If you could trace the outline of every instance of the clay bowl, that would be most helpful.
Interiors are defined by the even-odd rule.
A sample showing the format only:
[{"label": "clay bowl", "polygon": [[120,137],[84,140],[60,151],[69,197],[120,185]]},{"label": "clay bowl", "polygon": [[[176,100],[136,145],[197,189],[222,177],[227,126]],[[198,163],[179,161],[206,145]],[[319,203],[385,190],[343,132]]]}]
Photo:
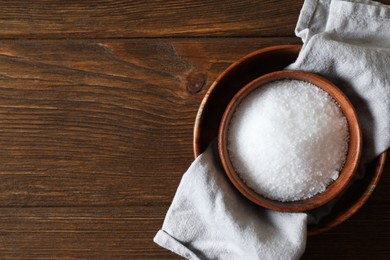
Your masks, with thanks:
[{"label": "clay bowl", "polygon": [[[256,79],[249,83],[234,96],[227,107],[221,121],[218,138],[218,143],[220,156],[223,167],[228,177],[233,184],[246,198],[259,205],[270,209],[287,212],[303,212],[317,208],[327,203],[343,192],[351,181],[357,169],[359,163],[362,147],[362,135],[356,113],[351,103],[341,90],[340,90],[329,81],[318,75],[301,71],[291,71],[285,70],[270,73]],[[227,146],[227,135],[230,122],[236,108],[244,98],[254,90],[260,88],[265,84],[275,81],[287,79],[304,81],[312,84],[320,88],[329,94],[339,105],[347,120],[349,131],[349,139],[348,150],[345,163],[339,175],[338,179],[330,184],[325,191],[307,199],[290,202],[282,202],[266,198],[250,189],[240,178],[236,172],[229,157]]]},{"label": "clay bowl", "polygon": [[[265,74],[275,71],[281,70],[296,60],[301,49],[301,45],[277,45],[263,48],[250,53],[233,63],[218,76],[209,88],[202,101],[199,107],[194,126],[193,139],[193,144],[194,158],[198,157],[218,135],[220,123],[224,112],[228,104],[235,94],[247,84],[253,80]],[[346,221],[358,211],[362,208],[369,199],[379,183],[387,160],[387,150],[377,157],[371,162],[365,165],[366,172],[362,178],[355,179],[351,185],[345,192],[328,203],[317,209],[306,212],[315,215],[315,211],[327,212],[327,214],[316,221],[308,224],[307,230],[309,236],[318,235],[334,228]]]}]

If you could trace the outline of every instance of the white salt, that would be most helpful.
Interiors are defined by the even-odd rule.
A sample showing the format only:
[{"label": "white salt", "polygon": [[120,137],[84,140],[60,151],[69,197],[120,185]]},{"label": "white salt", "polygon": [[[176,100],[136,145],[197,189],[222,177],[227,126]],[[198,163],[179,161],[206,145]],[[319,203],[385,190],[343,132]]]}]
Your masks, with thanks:
[{"label": "white salt", "polygon": [[243,181],[257,193],[274,200],[285,201],[295,201],[311,197],[324,191],[331,182],[337,179],[345,160],[348,146],[348,127],[346,119],[336,102],[324,91],[312,84],[296,80],[282,80],[269,83],[249,94],[240,104],[234,113],[228,132],[228,149],[232,164]]}]

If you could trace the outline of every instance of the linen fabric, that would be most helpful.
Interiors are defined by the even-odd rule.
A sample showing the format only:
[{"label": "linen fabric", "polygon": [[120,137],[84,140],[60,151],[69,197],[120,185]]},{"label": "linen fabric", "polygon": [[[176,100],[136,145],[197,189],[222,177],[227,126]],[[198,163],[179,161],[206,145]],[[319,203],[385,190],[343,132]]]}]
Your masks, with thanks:
[{"label": "linen fabric", "polygon": [[[262,208],[252,203],[239,194],[226,177],[220,163],[215,141],[206,151],[195,160],[183,176],[172,203],[167,213],[162,227],[155,236],[154,241],[161,246],[189,259],[299,259],[305,250],[307,226],[308,221],[317,221],[330,212],[332,204],[319,209],[310,216],[305,213],[283,213]],[[320,74],[332,81],[347,95],[356,109],[363,132],[364,143],[360,175],[364,175],[364,164],[368,162],[390,147],[390,7],[373,1],[306,0],[301,11],[295,32],[302,40],[304,44],[296,62],[287,67],[287,69],[303,70]]]}]

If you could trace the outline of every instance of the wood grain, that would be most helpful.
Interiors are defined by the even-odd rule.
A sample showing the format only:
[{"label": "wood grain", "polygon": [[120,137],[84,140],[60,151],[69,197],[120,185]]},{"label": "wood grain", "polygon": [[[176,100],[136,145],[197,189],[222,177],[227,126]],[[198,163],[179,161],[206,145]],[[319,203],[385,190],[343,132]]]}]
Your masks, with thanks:
[{"label": "wood grain", "polygon": [[[181,259],[153,243],[152,238],[161,225],[183,173],[192,161],[192,129],[199,103],[215,77],[234,61],[248,53],[266,46],[299,43],[293,32],[303,0],[278,1],[274,0],[252,1],[200,1],[192,0],[146,1],[102,0],[62,1],[58,0],[14,1],[0,1],[0,259]],[[388,165],[376,190],[366,205],[350,220],[330,232],[309,239],[304,259],[334,258],[339,259],[386,259],[390,253],[389,195],[390,183],[390,166]]]},{"label": "wood grain", "polygon": [[[181,259],[169,252],[160,248],[151,242],[156,230],[160,228],[167,205],[143,205],[127,207],[38,207],[27,208],[1,208],[0,223],[1,237],[0,254],[8,259],[20,259],[28,255],[30,259],[60,259],[69,258],[84,259],[89,258],[110,259],[114,258],[125,259]],[[386,239],[390,234],[390,227],[388,223],[389,209],[389,196],[383,198],[382,194],[387,192],[390,185],[390,178],[385,175],[373,196],[365,206],[358,213],[345,223],[331,231],[309,239],[306,252],[302,259],[327,259],[332,256],[338,259],[367,259],[373,255],[378,259],[386,259],[390,252],[389,243]],[[390,172],[390,165],[388,164],[385,174]]]},{"label": "wood grain", "polygon": [[[151,242],[155,232],[159,229],[182,175],[192,160],[192,129],[198,106],[205,92],[218,74],[238,58],[261,47],[278,44],[299,43],[296,38],[266,38],[218,39],[147,39],[92,41],[80,40],[46,40],[0,41],[0,202],[0,256],[9,259],[180,259]],[[377,190],[367,204],[355,217],[330,233],[309,240],[306,258],[334,255],[348,259],[354,259],[372,254],[379,258],[389,254],[388,240],[390,229],[388,222],[390,197],[388,193],[390,186],[390,171],[388,166]],[[380,238],[382,243],[364,243],[361,237]],[[360,248],[354,251],[356,244]]]},{"label": "wood grain", "polygon": [[[0,153],[0,205],[11,206],[86,206],[103,205],[120,206],[169,203],[182,174],[192,160],[192,128],[199,103],[205,91],[220,71],[241,56],[262,46],[284,42],[296,42],[296,39],[280,39],[263,40],[251,39],[233,40],[135,40],[98,42],[84,41],[29,41],[20,43],[2,42],[0,50]],[[188,92],[188,86],[196,85],[198,78],[190,77],[200,73],[206,75],[198,92],[192,94]]]},{"label": "wood grain", "polygon": [[[167,205],[139,205],[141,206],[121,207],[54,207],[0,208],[0,227],[1,233],[0,254],[8,259],[23,259],[27,256],[31,259],[85,259],[89,258],[108,259],[182,259],[159,247],[151,242],[156,230],[160,228]],[[388,206],[389,196],[382,198],[382,193],[387,191],[390,186],[390,178],[385,175],[373,196],[369,201],[358,213],[345,223],[328,232],[319,236],[309,237],[307,249],[302,259],[328,259],[332,257],[339,259],[368,259],[373,256],[377,259],[386,259],[390,252],[387,238],[390,234],[390,226],[387,221],[390,211]],[[385,174],[390,172],[390,165],[388,164]]]},{"label": "wood grain", "polygon": [[[162,220],[160,212],[166,210],[160,206],[149,207],[134,206],[130,207],[110,208],[105,207],[89,208],[1,208],[0,227],[2,231],[0,253],[8,259],[19,259],[28,256],[35,259],[94,258],[116,259],[120,257],[124,259],[145,259],[145,251],[149,259],[158,256],[162,251],[155,245],[151,241]],[[142,226],[142,232],[138,229]]]},{"label": "wood grain", "polygon": [[192,37],[201,36],[292,36],[299,12],[303,1],[288,0],[281,4],[277,0],[254,1],[249,0],[237,1],[227,1],[221,0],[211,1],[189,0],[148,1],[108,0],[66,1],[61,0],[11,1],[1,0],[0,5],[0,38],[92,38],[157,37],[188,36]]}]

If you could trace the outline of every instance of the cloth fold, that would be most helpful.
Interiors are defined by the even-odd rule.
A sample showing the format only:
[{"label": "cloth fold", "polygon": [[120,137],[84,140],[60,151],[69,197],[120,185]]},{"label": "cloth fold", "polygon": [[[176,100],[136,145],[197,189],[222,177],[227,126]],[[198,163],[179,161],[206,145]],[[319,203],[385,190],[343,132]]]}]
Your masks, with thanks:
[{"label": "cloth fold", "polygon": [[[356,109],[363,134],[363,146],[362,163],[367,163],[384,151],[390,146],[390,7],[376,2],[364,1],[329,1],[320,0],[316,1],[305,1],[296,29],[296,34],[302,38],[304,45],[295,63],[291,64],[287,69],[302,70],[317,73],[334,82],[349,98]],[[321,26],[317,20],[321,17],[327,17]]]},{"label": "cloth fold", "polygon": [[[195,160],[183,176],[172,203],[167,213],[161,230],[155,235],[154,242],[188,259],[298,259],[304,252],[306,241],[306,230],[308,219],[317,221],[331,210],[329,205],[315,211],[315,215],[309,216],[305,213],[283,213],[262,208],[252,203],[239,194],[226,177],[220,163],[215,141],[206,151]],[[295,31],[296,35],[301,38],[304,44],[297,61],[286,68],[288,69],[303,70],[320,74],[332,81],[348,96],[356,109],[363,132],[364,143],[360,174],[364,174],[364,164],[368,162],[390,147],[390,7],[377,2],[362,0],[306,0],[302,8]]]},{"label": "cloth fold", "polygon": [[216,142],[213,142],[204,153],[197,158],[183,176],[170,208],[167,213],[163,226],[154,239],[156,243],[184,257],[191,259],[258,259],[260,255],[262,259],[286,259],[299,257],[304,252],[306,235],[306,213],[283,213],[276,211],[264,210],[247,200],[234,188],[225,175],[219,160]]}]

